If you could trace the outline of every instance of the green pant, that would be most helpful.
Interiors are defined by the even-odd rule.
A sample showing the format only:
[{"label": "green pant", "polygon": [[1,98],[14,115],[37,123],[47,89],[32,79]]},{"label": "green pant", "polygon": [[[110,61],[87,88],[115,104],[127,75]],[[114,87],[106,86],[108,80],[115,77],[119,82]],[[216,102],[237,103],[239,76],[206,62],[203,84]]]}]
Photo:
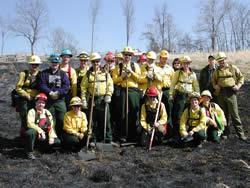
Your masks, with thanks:
[{"label": "green pant", "polygon": [[220,141],[220,136],[218,136],[218,132],[217,128],[216,128],[212,126],[208,126],[207,131],[207,139],[217,143]]},{"label": "green pant", "polygon": [[63,127],[64,120],[64,116],[67,110],[66,107],[65,102],[52,102],[47,104],[47,108],[51,113],[52,114],[55,125],[55,129],[58,137],[60,138],[62,137]]},{"label": "green pant", "polygon": [[235,128],[237,135],[240,136],[244,135],[244,132],[241,120],[239,116],[238,109],[237,99],[236,94],[226,95],[227,94],[223,94],[219,93],[221,94],[217,97],[218,103],[224,112],[225,114],[226,119],[228,124],[225,128],[224,134],[227,135],[231,134],[230,133],[229,126],[229,116],[231,116],[232,121],[233,125]]},{"label": "green pant", "polygon": [[162,102],[164,103],[167,113],[167,127],[168,131],[167,129],[168,134],[172,134],[173,131],[172,116],[173,102],[172,101],[168,101],[169,97],[169,89],[164,89],[163,87],[162,91],[163,89]]},{"label": "green pant", "polygon": [[[155,144],[161,144],[165,135],[165,127],[161,125],[160,127],[159,125],[159,127],[155,129],[155,132],[153,142]],[[142,128],[141,136],[140,141],[141,146],[144,147],[148,147],[150,142],[151,136],[152,134],[149,133]]]},{"label": "green pant", "polygon": [[86,140],[84,137],[81,141],[77,136],[70,134],[69,134],[65,132],[63,134],[63,143],[65,148],[68,149],[72,149],[74,148],[79,150],[83,147],[86,142]]},{"label": "green pant", "polygon": [[194,138],[193,141],[186,143],[181,143],[185,146],[197,146],[203,142],[206,138],[206,133],[204,129],[199,130],[201,131],[195,132],[194,131],[193,138]]},{"label": "green pant", "polygon": [[[97,141],[97,142],[105,140],[106,143],[110,143],[112,140],[112,133],[110,119],[110,115],[109,104],[105,104],[103,97],[96,97],[95,95],[94,103],[92,121],[92,133],[91,140],[93,141]],[[104,129],[105,111],[105,107],[106,109],[106,133],[104,136]],[[91,103],[91,99],[90,97],[89,104],[89,109],[88,114],[90,114]]]},{"label": "green pant", "polygon": [[133,88],[129,88],[128,95],[128,132],[127,134],[126,121],[126,88],[122,88],[121,93],[121,97],[122,107],[121,105],[122,110],[121,123],[121,137],[122,137],[126,136],[128,140],[136,140],[136,130],[139,124],[139,118],[140,100],[140,95],[139,90]]},{"label": "green pant", "polygon": [[38,139],[38,132],[34,129],[30,128],[26,130],[23,135],[24,137],[25,144],[24,147],[25,152],[33,152],[34,150],[35,143],[38,142],[38,143],[41,147],[39,148],[44,149],[50,149],[51,147],[60,145],[61,141],[57,138],[54,139],[54,143],[53,145],[49,145],[48,142],[48,134],[46,134],[46,138],[47,139],[43,140]]},{"label": "green pant", "polygon": [[180,120],[184,110],[188,105],[188,95],[186,94],[182,94],[177,92],[177,94],[175,96],[173,106],[173,114],[172,118],[173,117],[172,121],[173,123],[174,135],[178,135],[179,137],[179,130],[180,124]]},{"label": "green pant", "polygon": [[20,104],[19,102],[20,106],[20,112],[21,122],[21,126],[22,128],[26,128],[27,126],[27,114],[29,110],[35,107],[35,105],[34,100],[29,101],[26,99],[22,97],[20,97],[20,102],[19,100]]}]

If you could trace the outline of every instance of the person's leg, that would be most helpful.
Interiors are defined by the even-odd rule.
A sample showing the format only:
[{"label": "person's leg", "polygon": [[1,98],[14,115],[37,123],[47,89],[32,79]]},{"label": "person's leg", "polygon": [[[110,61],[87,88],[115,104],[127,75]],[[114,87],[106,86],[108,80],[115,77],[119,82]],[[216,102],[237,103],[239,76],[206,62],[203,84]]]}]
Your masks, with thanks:
[{"label": "person's leg", "polygon": [[64,116],[66,112],[67,111],[65,102],[58,102],[54,104],[55,108],[56,116],[56,127],[55,125],[57,135],[59,139],[62,137],[63,127],[64,120]]},{"label": "person's leg", "polygon": [[38,135],[37,131],[31,128],[29,129],[27,129],[24,133],[23,135],[24,139],[24,144],[25,142],[24,149],[25,153],[32,152],[34,151],[34,147],[35,143],[36,140]]}]

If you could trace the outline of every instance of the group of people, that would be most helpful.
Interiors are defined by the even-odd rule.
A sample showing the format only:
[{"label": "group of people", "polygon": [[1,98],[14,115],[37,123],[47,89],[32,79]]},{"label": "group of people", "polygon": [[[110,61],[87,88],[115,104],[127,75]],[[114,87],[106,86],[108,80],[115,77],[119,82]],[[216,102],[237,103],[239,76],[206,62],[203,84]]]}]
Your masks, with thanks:
[{"label": "group of people", "polygon": [[[125,142],[139,142],[143,147],[153,143],[161,143],[165,139],[172,139],[184,144],[191,143],[197,146],[201,146],[202,142],[207,139],[216,142],[220,141],[221,136],[226,139],[229,134],[228,121],[230,115],[239,138],[244,141],[246,138],[238,112],[237,97],[236,93],[243,84],[244,79],[240,71],[236,66],[226,64],[226,54],[220,51],[216,58],[211,54],[208,58],[209,65],[201,71],[199,80],[197,80],[196,73],[190,68],[191,60],[188,56],[174,59],[172,66],[167,65],[169,54],[166,50],[161,50],[158,63],[156,53],[152,51],[140,56],[137,63],[131,61],[134,52],[131,47],[125,47],[121,53],[114,54],[110,51],[104,56],[105,65],[101,67],[102,56],[96,52],[91,53],[81,52],[77,57],[80,61],[80,67],[75,69],[68,64],[72,55],[70,50],[64,49],[60,54],[52,53],[49,58],[49,68],[39,72],[39,66],[42,62],[38,56],[32,55],[29,61],[29,69],[20,73],[16,86],[16,91],[20,96],[20,104],[21,128],[20,133],[24,139],[25,151],[28,158],[33,159],[34,144],[38,141],[46,148],[61,144],[67,150],[79,151],[90,138],[90,146],[94,148],[97,141],[111,144]],[[218,67],[215,62],[215,58],[219,65]]]}]

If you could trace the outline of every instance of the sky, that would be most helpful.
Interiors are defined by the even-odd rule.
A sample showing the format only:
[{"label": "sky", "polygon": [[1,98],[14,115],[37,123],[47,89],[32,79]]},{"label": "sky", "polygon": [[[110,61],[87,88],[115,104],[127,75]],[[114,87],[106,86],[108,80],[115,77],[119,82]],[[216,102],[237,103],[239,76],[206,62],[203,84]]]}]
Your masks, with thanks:
[{"label": "sky", "polygon": [[[155,8],[166,2],[170,13],[172,15],[177,28],[181,29],[185,32],[191,32],[199,16],[199,5],[201,0],[133,0],[135,10],[134,31],[131,36],[129,44],[132,48],[138,48],[143,51],[146,51],[148,42],[142,38],[142,32],[146,31],[145,24],[152,23],[152,20],[155,14]],[[79,42],[78,46],[80,51],[85,51],[89,52],[91,48],[91,34],[90,7],[90,0],[45,0],[47,4],[49,12],[49,25],[45,28],[44,33],[48,33],[55,28],[59,27],[72,34]],[[100,11],[97,18],[95,29],[94,51],[104,52],[111,51],[122,51],[126,45],[126,35],[125,18],[122,11],[120,0],[101,0]],[[13,37],[9,37],[5,46],[4,54],[23,53],[30,53],[30,46],[28,42],[22,38]],[[6,17],[10,19],[14,17],[15,9],[15,5],[18,0],[0,0],[2,9],[1,8],[0,16],[4,18]],[[52,53],[48,47],[48,41],[45,39],[41,39],[36,47],[35,52],[39,54],[48,54]]]}]

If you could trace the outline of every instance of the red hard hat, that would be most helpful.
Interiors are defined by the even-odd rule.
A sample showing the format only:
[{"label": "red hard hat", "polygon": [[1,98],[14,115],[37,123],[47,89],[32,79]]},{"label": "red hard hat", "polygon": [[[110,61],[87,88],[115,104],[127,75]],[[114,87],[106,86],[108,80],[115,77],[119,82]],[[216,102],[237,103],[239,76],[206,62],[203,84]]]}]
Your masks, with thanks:
[{"label": "red hard hat", "polygon": [[47,101],[47,97],[44,93],[40,93],[36,95],[35,100],[37,101],[38,100],[42,100]]},{"label": "red hard hat", "polygon": [[144,55],[140,55],[139,58],[139,60],[147,60],[146,56]]},{"label": "red hard hat", "polygon": [[158,94],[159,94],[157,89],[156,88],[151,86],[151,87],[148,88],[146,92],[146,95],[149,96],[158,96]]},{"label": "red hard hat", "polygon": [[109,52],[105,55],[104,60],[107,61],[115,61],[115,57],[113,53],[111,52]]}]

